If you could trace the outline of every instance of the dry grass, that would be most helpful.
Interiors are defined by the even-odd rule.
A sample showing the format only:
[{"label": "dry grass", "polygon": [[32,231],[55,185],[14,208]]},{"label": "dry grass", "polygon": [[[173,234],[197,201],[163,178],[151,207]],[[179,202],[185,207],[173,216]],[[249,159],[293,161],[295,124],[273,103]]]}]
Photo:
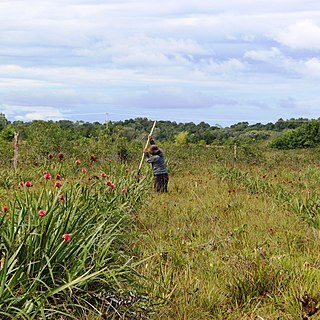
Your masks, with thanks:
[{"label": "dry grass", "polygon": [[[223,180],[209,171],[211,164],[190,168],[188,174],[179,170],[170,177],[170,192],[166,194],[151,194],[148,202],[138,216],[137,232],[134,243],[135,253],[142,258],[148,258],[140,267],[139,271],[145,280],[144,284],[151,298],[161,302],[154,315],[155,319],[299,319],[307,313],[307,308],[299,301],[305,292],[318,303],[320,284],[320,242],[319,231],[313,228],[299,215],[292,211],[287,199],[282,201],[266,192],[253,193],[233,179]],[[283,173],[283,166],[278,168]],[[275,166],[273,174],[278,170]],[[315,314],[312,319],[317,319]]]}]

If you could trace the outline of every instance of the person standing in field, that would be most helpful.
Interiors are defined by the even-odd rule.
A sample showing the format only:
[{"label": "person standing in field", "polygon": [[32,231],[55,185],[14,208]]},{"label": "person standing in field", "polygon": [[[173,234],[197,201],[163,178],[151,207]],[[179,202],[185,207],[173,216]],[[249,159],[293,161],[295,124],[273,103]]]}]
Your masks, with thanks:
[{"label": "person standing in field", "polygon": [[169,178],[163,151],[157,146],[151,135],[149,135],[150,146],[149,150],[147,149],[144,150],[146,161],[152,165],[152,167],[154,178],[154,188],[155,192],[168,192],[168,184]]}]

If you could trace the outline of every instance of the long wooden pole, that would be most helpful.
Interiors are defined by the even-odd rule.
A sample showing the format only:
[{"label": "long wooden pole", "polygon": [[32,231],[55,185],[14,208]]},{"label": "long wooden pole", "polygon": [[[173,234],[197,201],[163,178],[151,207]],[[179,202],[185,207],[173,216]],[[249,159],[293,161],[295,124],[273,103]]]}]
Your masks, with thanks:
[{"label": "long wooden pole", "polygon": [[[149,136],[152,135],[152,134],[154,130],[156,125],[156,121],[154,121],[153,125],[149,134],[147,140],[144,150],[147,149],[149,141]],[[139,181],[139,177],[140,173],[144,158],[144,151],[142,154],[141,160],[139,165],[138,174],[138,179]]]}]

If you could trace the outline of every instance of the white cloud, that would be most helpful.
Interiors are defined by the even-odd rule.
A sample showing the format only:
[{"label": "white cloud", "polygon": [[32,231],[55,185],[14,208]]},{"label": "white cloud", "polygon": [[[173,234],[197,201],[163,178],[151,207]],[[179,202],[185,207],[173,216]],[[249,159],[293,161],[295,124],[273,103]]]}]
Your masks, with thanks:
[{"label": "white cloud", "polygon": [[288,60],[286,65],[294,70],[301,75],[306,77],[307,78],[316,79],[320,79],[320,59],[316,58],[312,58],[310,59],[302,60],[298,61]]},{"label": "white cloud", "polygon": [[294,49],[303,49],[320,50],[320,26],[310,20],[304,20],[289,26],[283,30],[279,30],[275,35],[274,33],[274,39],[284,45]]},{"label": "white cloud", "polygon": [[233,75],[246,69],[246,65],[244,63],[237,59],[231,59],[224,61],[219,62],[211,59],[208,61],[203,61],[203,66],[202,64],[201,70],[205,73],[213,75],[220,75],[218,76],[225,75]]},{"label": "white cloud", "polygon": [[195,55],[201,55],[208,54],[208,50],[197,42],[191,39],[160,38],[154,37],[150,37],[140,34],[142,35],[134,35],[130,37],[114,39],[106,41],[95,43],[84,49],[80,49],[75,52],[79,55],[86,57],[98,57],[101,59],[112,62],[114,66],[119,67],[135,66],[143,69],[152,66],[171,66],[175,64],[188,64],[188,60]]},{"label": "white cloud", "polygon": [[305,69],[307,74],[315,77],[320,78],[320,59],[318,58],[314,58],[307,60],[305,63]]},{"label": "white cloud", "polygon": [[271,68],[275,68],[277,76],[281,75],[280,70],[284,73],[288,74],[291,79],[292,76],[309,79],[311,78],[318,79],[320,78],[320,59],[316,57],[295,59],[291,57],[285,55],[277,48],[271,48],[271,50],[262,50],[258,51],[252,50],[253,51],[248,51],[244,54],[244,58],[248,58],[254,60],[260,61],[267,62],[270,67],[269,72]]},{"label": "white cloud", "polygon": [[8,116],[14,118],[14,120],[28,121],[33,120],[53,120],[51,119],[58,120],[66,118],[62,111],[54,107],[44,106],[28,106],[6,105],[1,106],[1,111]]},{"label": "white cloud", "polygon": [[286,57],[282,57],[280,61],[282,67],[289,72],[299,77],[307,82],[308,81],[317,81],[317,79],[320,79],[320,59],[314,57],[309,59],[305,59],[295,60],[291,58]]},{"label": "white cloud", "polygon": [[274,47],[272,47],[271,50],[252,50],[245,52],[244,57],[245,58],[249,58],[255,60],[265,61],[269,61],[275,58],[281,57],[282,55],[279,49]]}]

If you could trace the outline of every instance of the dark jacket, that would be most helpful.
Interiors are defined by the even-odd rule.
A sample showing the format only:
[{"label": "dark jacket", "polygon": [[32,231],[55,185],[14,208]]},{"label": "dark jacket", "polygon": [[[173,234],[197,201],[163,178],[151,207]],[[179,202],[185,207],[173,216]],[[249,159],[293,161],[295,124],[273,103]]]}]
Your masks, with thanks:
[{"label": "dark jacket", "polygon": [[[168,174],[167,168],[166,166],[164,154],[161,149],[158,149],[158,150],[155,154],[151,155],[149,155],[149,153],[144,154],[146,155],[146,160],[147,162],[152,164],[153,174],[155,175]],[[151,145],[155,145],[155,143],[153,139],[149,141]]]}]

